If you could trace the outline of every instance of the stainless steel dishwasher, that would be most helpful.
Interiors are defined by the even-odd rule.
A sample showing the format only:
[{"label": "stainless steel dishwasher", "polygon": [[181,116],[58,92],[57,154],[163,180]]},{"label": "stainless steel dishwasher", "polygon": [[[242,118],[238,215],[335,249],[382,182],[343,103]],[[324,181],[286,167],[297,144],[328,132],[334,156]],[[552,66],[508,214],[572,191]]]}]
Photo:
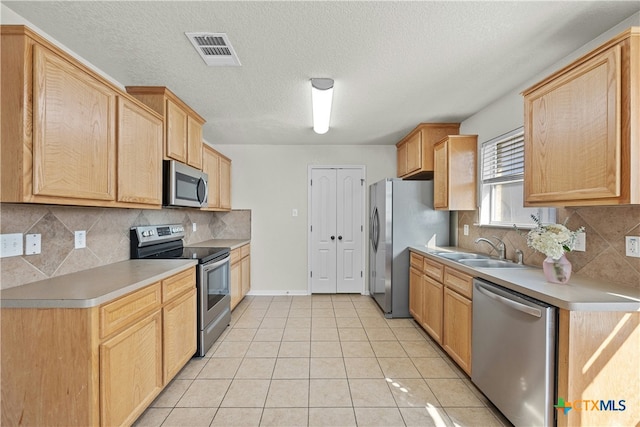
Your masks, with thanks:
[{"label": "stainless steel dishwasher", "polygon": [[555,371],[556,351],[557,309],[545,303],[480,279],[474,279],[473,299],[472,366],[471,380],[515,426],[554,426]]}]

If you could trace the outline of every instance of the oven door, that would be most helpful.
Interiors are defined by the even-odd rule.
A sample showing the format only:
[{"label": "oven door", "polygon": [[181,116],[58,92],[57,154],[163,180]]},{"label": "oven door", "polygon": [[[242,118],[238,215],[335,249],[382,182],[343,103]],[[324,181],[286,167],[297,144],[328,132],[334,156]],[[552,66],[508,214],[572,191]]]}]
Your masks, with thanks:
[{"label": "oven door", "polygon": [[203,264],[199,266],[199,277],[200,281],[199,288],[199,324],[201,329],[206,328],[210,323],[214,321],[221,308],[218,303],[229,302],[230,272],[229,264],[230,258],[229,254],[221,260],[216,260]]}]

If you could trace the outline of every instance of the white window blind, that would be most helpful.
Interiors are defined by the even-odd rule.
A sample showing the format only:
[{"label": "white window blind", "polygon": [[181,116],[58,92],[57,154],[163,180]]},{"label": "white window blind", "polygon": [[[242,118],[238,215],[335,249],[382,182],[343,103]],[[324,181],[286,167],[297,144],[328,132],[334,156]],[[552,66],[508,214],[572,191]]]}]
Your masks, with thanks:
[{"label": "white window blind", "polygon": [[522,126],[520,128],[490,140],[482,144],[482,182],[485,184],[522,180],[524,175],[524,131]]}]

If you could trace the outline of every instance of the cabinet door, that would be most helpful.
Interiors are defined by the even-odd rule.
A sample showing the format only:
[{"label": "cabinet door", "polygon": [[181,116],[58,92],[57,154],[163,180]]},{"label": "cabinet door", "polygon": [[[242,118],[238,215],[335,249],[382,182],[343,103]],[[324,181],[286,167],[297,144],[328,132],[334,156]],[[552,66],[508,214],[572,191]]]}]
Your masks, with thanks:
[{"label": "cabinet door", "polygon": [[617,45],[525,96],[525,203],[554,202],[620,197],[621,163],[621,136],[620,132],[621,102],[621,47]]},{"label": "cabinet door", "polygon": [[448,187],[449,183],[448,162],[448,146],[446,142],[438,143],[434,148],[434,208],[448,208],[448,195],[449,191]]},{"label": "cabinet door", "polygon": [[236,262],[231,264],[230,269],[230,296],[231,301],[230,303],[232,311],[242,298],[242,288],[241,275],[242,273],[240,260]]},{"label": "cabinet door", "polygon": [[196,316],[196,288],[192,289],[165,306],[163,310],[163,343],[164,365],[164,379],[163,384],[168,384],[173,378],[195,353],[197,345],[196,338],[197,329]]},{"label": "cabinet door", "polygon": [[141,203],[161,206],[162,202],[162,121],[148,112],[123,97],[119,97],[118,104],[118,179],[117,200],[123,202]]},{"label": "cabinet door", "polygon": [[231,209],[231,161],[225,158],[221,157],[220,160],[220,207],[224,209]]},{"label": "cabinet door", "polygon": [[422,143],[421,145],[422,136],[421,131],[417,131],[406,143],[407,157],[407,174],[418,170],[422,167]]},{"label": "cabinet door", "polygon": [[105,426],[122,425],[130,425],[144,410],[160,392],[163,386],[162,377],[162,334],[161,311],[157,310],[154,314],[135,324],[99,346],[100,360],[100,402],[101,424]]},{"label": "cabinet door", "polygon": [[203,148],[202,135],[202,126],[198,121],[189,116],[187,120],[187,133],[188,143],[187,152],[187,163],[194,168],[201,170],[202,168],[202,152]]},{"label": "cabinet door", "polygon": [[444,288],[444,314],[443,347],[447,352],[467,374],[471,375],[471,345],[472,311],[472,301],[462,296],[448,288]]},{"label": "cabinet door", "polygon": [[167,99],[166,102],[166,156],[173,159],[186,163],[187,159],[187,113],[171,100]]},{"label": "cabinet door", "polygon": [[442,345],[443,325],[443,290],[444,286],[440,283],[427,276],[422,276],[423,290],[423,320],[422,325],[435,341]]},{"label": "cabinet door", "polygon": [[220,158],[214,150],[205,145],[203,149],[203,172],[207,173],[208,177],[208,208],[220,208]]},{"label": "cabinet door", "polygon": [[242,259],[241,264],[241,294],[243,298],[249,291],[250,289],[250,256],[247,256]]},{"label": "cabinet door", "polygon": [[40,46],[34,44],[33,91],[33,195],[103,200],[115,200],[115,147],[116,93],[80,69]]},{"label": "cabinet door", "polygon": [[418,323],[422,325],[423,319],[423,295],[422,272],[414,267],[410,267],[409,286],[409,312]]}]

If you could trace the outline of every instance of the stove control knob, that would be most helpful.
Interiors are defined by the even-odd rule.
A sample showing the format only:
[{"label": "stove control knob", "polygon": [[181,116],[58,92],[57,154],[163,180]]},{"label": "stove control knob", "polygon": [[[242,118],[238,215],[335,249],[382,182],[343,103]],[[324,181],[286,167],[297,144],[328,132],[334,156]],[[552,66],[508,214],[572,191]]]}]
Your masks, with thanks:
[{"label": "stove control knob", "polygon": [[150,234],[149,233],[148,231],[142,231],[142,237],[146,237]]},{"label": "stove control knob", "polygon": [[151,229],[153,230],[149,230],[149,235],[151,236],[155,235],[155,230]]}]

